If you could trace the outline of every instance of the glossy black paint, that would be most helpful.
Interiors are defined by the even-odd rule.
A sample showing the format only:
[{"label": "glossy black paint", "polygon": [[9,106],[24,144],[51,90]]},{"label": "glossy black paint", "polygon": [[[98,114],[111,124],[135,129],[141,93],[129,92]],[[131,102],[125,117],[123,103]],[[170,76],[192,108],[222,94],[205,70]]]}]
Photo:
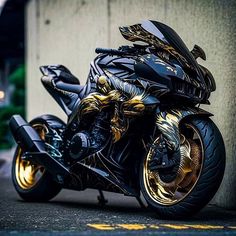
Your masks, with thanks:
[{"label": "glossy black paint", "polygon": [[[153,21],[149,22],[147,22],[147,29],[149,29],[149,27],[151,24],[151,23],[155,25],[158,30],[164,35],[164,40],[165,40],[171,45],[185,58],[186,58],[189,64],[192,65],[197,73],[196,79],[199,80],[204,86],[205,82],[203,76],[199,68],[199,66],[192,54],[190,52],[185,44],[180,37],[173,29],[166,25],[162,23]],[[144,22],[142,25],[145,24]],[[159,36],[157,35],[156,35],[157,37]]]},{"label": "glossy black paint", "polygon": [[[62,175],[65,177],[70,174],[68,170],[64,165],[54,158],[47,153],[46,150],[45,143],[41,139],[35,130],[19,115],[15,115],[11,117],[9,124],[11,131],[14,136],[15,140],[25,153],[24,156],[24,160],[39,164],[45,167],[54,177],[58,182],[57,176]],[[44,116],[44,119],[49,125],[51,116]],[[59,119],[54,119],[53,126],[58,126]]]},{"label": "glossy black paint", "polygon": [[[43,116],[38,118],[44,121],[47,127],[58,130],[63,142],[59,149],[64,160],[57,160],[50,156],[42,150],[36,149],[32,152],[30,147],[24,146],[23,141],[31,143],[35,141],[31,134],[33,129],[25,130],[23,134],[19,134],[16,127],[21,126],[19,119],[13,118],[10,124],[15,138],[26,151],[31,152],[32,160],[45,166],[49,170],[56,180],[66,188],[81,190],[87,188],[94,188],[123,193],[127,195],[139,196],[138,171],[141,158],[145,154],[147,146],[152,143],[154,134],[158,133],[155,121],[157,113],[171,107],[181,107],[187,104],[190,108],[201,103],[207,103],[211,92],[215,90],[215,84],[214,79],[208,70],[198,64],[194,57],[177,34],[170,27],[158,22],[146,21],[139,25],[135,25],[134,30],[138,29],[144,36],[143,41],[149,45],[122,46],[119,50],[105,49],[97,49],[100,54],[92,61],[87,81],[85,86],[80,85],[79,81],[66,67],[59,65],[45,66],[39,67],[43,75],[41,80],[44,86],[68,116],[67,124],[52,116]],[[143,96],[142,102],[147,108],[142,116],[128,119],[128,128],[119,141],[113,143],[111,132],[107,132],[107,128],[98,122],[98,115],[88,116],[84,120],[77,116],[81,100],[92,94],[99,92],[98,81],[100,76],[105,76],[112,89],[120,92],[125,99],[135,96]],[[98,137],[94,144],[97,148],[93,148],[87,156],[81,160],[74,160],[70,155],[71,142],[78,132],[86,132],[94,137]],[[104,122],[110,124],[111,116],[114,112],[114,105],[112,102],[110,106],[101,111],[108,115],[103,116]],[[134,42],[141,39],[133,36],[129,27],[124,27],[120,30],[125,38]],[[194,114],[209,115],[196,109]],[[106,130],[107,134],[101,136],[101,129]],[[167,57],[169,45],[173,48]],[[40,162],[43,157],[45,162]],[[99,140],[105,140],[98,144]]]},{"label": "glossy black paint", "polygon": [[37,152],[35,151],[41,152],[45,151],[45,147],[44,143],[39,136],[35,130],[19,115],[15,115],[13,116],[12,116],[9,122],[10,129],[16,141],[25,152]]},{"label": "glossy black paint", "polygon": [[84,88],[84,86],[81,86],[79,80],[74,76],[71,73],[66,67],[59,65],[53,65],[51,66],[41,66],[40,69],[44,76],[41,79],[42,83],[46,89],[57,102],[63,110],[67,115],[70,115],[77,100],[80,101],[81,99],[81,95]]}]

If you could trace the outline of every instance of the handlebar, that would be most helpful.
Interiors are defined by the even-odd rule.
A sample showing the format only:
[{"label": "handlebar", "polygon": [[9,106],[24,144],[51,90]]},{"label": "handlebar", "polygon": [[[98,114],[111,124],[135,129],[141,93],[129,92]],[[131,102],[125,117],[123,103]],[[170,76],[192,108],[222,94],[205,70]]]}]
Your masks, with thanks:
[{"label": "handlebar", "polygon": [[123,51],[115,49],[103,48],[96,48],[95,51],[97,54],[100,53],[104,53],[112,55],[122,55],[125,53]]}]

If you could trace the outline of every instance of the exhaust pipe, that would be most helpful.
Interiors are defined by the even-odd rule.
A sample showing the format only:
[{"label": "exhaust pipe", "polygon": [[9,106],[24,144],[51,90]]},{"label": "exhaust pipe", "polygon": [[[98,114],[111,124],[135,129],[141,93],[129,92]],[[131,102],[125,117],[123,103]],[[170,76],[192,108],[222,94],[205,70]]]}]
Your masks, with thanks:
[{"label": "exhaust pipe", "polygon": [[29,123],[28,123],[19,115],[13,115],[10,120],[9,124],[11,132],[15,140],[25,153],[24,155],[24,159],[43,166],[53,175],[57,178],[59,178],[58,175],[62,175],[64,176],[68,174],[69,174],[69,170],[54,158],[47,153],[45,148],[45,144],[43,140],[39,137],[38,133],[31,127]]},{"label": "exhaust pipe", "polygon": [[15,140],[20,147],[21,147],[23,151],[32,152],[41,152],[45,151],[45,145],[43,141],[41,139],[36,131],[19,115],[13,115],[10,120],[9,124],[11,132]]}]

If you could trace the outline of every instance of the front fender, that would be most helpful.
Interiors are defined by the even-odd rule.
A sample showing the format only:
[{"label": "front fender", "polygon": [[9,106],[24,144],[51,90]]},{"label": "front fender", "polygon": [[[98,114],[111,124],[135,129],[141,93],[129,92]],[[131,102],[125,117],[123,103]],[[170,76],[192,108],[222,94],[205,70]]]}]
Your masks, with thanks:
[{"label": "front fender", "polygon": [[179,108],[172,108],[162,111],[158,112],[156,115],[156,124],[157,128],[163,136],[163,137],[166,141],[169,147],[172,151],[177,151],[179,148],[180,139],[179,134],[179,125],[181,121],[187,117],[192,116],[205,116],[209,117],[214,115],[202,109],[194,107],[181,107]]}]

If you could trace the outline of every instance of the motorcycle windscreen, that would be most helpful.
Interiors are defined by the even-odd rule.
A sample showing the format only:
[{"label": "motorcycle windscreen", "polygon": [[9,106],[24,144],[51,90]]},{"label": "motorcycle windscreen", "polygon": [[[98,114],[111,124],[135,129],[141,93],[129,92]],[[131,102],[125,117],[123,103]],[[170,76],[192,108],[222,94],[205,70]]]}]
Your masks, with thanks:
[{"label": "motorcycle windscreen", "polygon": [[152,45],[159,49],[167,51],[179,61],[183,65],[192,69],[199,75],[195,78],[201,81],[205,86],[205,83],[200,70],[198,64],[195,59],[186,46],[180,37],[173,29],[166,25],[162,23],[154,21],[145,20],[140,24],[138,24],[126,27],[120,27],[120,31],[124,38],[130,41],[142,41]]}]

